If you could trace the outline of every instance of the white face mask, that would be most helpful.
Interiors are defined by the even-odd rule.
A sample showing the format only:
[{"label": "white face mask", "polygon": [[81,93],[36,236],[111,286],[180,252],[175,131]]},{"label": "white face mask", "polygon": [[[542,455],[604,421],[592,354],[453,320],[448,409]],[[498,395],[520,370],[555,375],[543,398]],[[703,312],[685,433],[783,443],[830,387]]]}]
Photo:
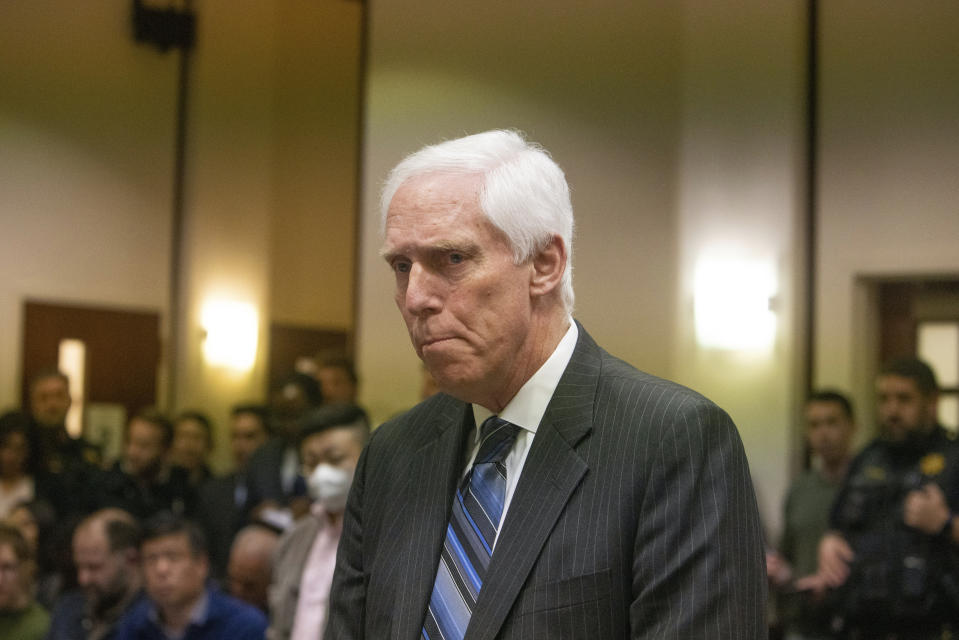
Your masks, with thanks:
[{"label": "white face mask", "polygon": [[328,513],[341,513],[345,507],[349,491],[353,478],[353,472],[341,469],[328,464],[319,464],[308,479],[308,490],[312,499],[320,503]]}]

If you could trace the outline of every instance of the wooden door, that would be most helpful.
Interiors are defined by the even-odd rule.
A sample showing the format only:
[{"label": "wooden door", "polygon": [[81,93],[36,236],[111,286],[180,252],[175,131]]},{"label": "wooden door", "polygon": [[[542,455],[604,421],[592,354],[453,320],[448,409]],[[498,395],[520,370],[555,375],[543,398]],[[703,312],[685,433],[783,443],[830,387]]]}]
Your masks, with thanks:
[{"label": "wooden door", "polygon": [[[79,340],[85,346],[85,356],[83,397],[86,405],[123,408],[123,416],[128,416],[146,407],[156,405],[157,381],[161,350],[159,313],[148,311],[60,304],[43,301],[29,300],[24,303],[23,318],[22,407],[29,407],[29,386],[35,375],[43,370],[58,367],[61,342],[68,339]],[[84,433],[90,425],[84,424]]]},{"label": "wooden door", "polygon": [[885,362],[897,357],[916,356],[926,361],[936,372],[940,388],[939,417],[943,425],[953,430],[959,430],[959,281],[948,279],[928,279],[924,280],[901,280],[878,283],[878,299],[880,314],[880,362]]}]

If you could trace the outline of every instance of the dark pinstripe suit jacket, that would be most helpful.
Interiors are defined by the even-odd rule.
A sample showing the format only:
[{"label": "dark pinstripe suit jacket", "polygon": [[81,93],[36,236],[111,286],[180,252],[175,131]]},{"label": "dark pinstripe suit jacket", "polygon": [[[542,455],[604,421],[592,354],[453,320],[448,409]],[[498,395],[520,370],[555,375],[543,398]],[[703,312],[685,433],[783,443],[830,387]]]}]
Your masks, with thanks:
[{"label": "dark pinstripe suit jacket", "polygon": [[[748,639],[766,637],[766,581],[760,525],[745,455],[736,428],[725,412],[692,390],[638,371],[603,351],[581,328],[578,343],[534,438],[466,635],[469,640],[515,639],[718,638]],[[332,590],[327,639],[409,640],[418,639],[435,576],[456,483],[465,463],[463,455],[466,434],[474,425],[469,405],[440,393],[378,429],[361,458],[348,504]]]}]

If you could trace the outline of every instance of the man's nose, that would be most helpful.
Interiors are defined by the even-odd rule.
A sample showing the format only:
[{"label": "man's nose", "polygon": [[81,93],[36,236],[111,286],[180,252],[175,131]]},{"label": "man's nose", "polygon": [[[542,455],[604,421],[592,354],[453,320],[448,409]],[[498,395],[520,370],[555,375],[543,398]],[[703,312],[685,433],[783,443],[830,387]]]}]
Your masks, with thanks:
[{"label": "man's nose", "polygon": [[414,315],[420,315],[433,312],[439,309],[440,301],[436,275],[416,262],[411,266],[408,276],[404,299],[404,303],[407,310]]}]

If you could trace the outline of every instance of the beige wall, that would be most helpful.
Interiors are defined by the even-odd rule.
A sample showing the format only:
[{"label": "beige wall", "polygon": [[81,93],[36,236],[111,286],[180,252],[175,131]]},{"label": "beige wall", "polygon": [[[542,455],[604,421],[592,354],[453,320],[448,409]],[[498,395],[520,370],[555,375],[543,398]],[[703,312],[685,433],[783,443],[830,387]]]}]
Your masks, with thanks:
[{"label": "beige wall", "polygon": [[0,60],[0,275],[0,408],[19,403],[23,299],[29,298],[166,311],[168,286],[175,60],[132,43],[128,2],[99,2],[79,9],[74,3],[48,1],[10,3],[4,7]]},{"label": "beige wall", "polygon": [[856,284],[859,277],[910,275],[959,277],[959,117],[959,4],[946,0],[926,0],[920,3],[870,3],[866,12],[861,2],[846,1],[822,3],[822,110],[819,232],[818,236],[815,353],[815,382],[852,390],[865,422],[862,438],[873,432],[869,418],[873,401],[871,377],[876,365],[875,308],[865,287]]},{"label": "beige wall", "polygon": [[[267,337],[270,319],[269,290],[272,198],[273,84],[277,34],[275,6],[260,2],[242,11],[231,10],[234,4],[225,0],[206,0],[198,17],[198,45],[192,60],[184,221],[181,304],[176,367],[176,408],[200,408],[215,416],[222,437],[229,406],[239,400],[262,397],[266,378]],[[235,371],[209,364],[203,356],[203,335],[200,324],[203,305],[213,298],[252,304],[260,314],[257,362],[250,371]],[[218,463],[228,462],[227,449],[219,448]]]},{"label": "beige wall", "polygon": [[273,214],[271,252],[271,311],[276,322],[350,330],[353,325],[357,173],[359,146],[360,35],[362,3],[337,0],[283,0],[277,3],[277,36],[274,70]]},{"label": "beige wall", "polygon": [[[724,3],[684,3],[681,131],[677,175],[678,202],[676,210],[679,273],[678,294],[673,320],[676,325],[673,376],[705,394],[727,409],[739,428],[748,455],[765,524],[774,537],[780,526],[780,505],[798,449],[794,447],[796,398],[801,390],[800,351],[802,300],[802,147],[804,99],[804,11],[803,6],[741,1],[734,12]],[[773,343],[744,351],[701,346],[695,333],[693,308],[695,275],[701,259],[742,260],[770,270],[775,276],[776,335]],[[743,284],[727,282],[734,290]]]},{"label": "beige wall", "polygon": [[[179,329],[174,408],[194,407],[211,413],[220,433],[217,464],[229,461],[225,435],[228,407],[238,401],[264,399],[269,320],[348,330],[352,321],[352,293],[360,6],[351,2],[290,0],[238,5],[220,0],[196,1],[197,39],[191,69]],[[0,189],[0,359],[0,409],[18,403],[22,302],[27,297],[156,310],[167,320],[168,311],[177,54],[133,43],[129,2],[114,0],[79,9],[64,0],[16,3],[5,9],[0,51],[0,173],[4,187]],[[209,365],[202,356],[201,308],[211,296],[250,302],[260,311],[258,361],[251,371],[234,373]]]}]

